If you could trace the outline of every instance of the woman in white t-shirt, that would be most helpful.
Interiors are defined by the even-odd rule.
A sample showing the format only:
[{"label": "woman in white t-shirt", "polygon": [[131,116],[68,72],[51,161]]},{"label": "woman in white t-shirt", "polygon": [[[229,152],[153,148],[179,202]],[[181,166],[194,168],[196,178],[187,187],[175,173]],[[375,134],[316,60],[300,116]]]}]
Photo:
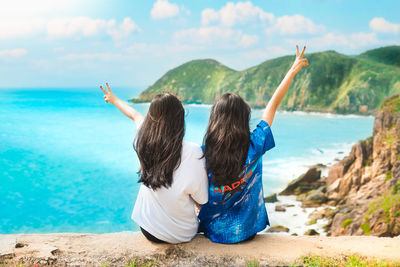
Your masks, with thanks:
[{"label": "woman in white t-shirt", "polygon": [[139,172],[141,184],[132,215],[132,219],[139,225],[143,234],[151,241],[161,243],[177,243],[190,241],[198,231],[198,220],[195,210],[195,205],[205,204],[208,200],[208,182],[202,150],[197,144],[184,141],[185,124],[184,120],[185,114],[184,109],[179,99],[173,95],[168,93],[156,95],[152,101],[146,116],[144,117],[125,102],[117,98],[112,92],[107,83],[107,90],[100,86],[104,94],[105,102],[113,104],[125,115],[135,121],[138,130],[134,143],[134,147],[137,153],[141,167]]}]

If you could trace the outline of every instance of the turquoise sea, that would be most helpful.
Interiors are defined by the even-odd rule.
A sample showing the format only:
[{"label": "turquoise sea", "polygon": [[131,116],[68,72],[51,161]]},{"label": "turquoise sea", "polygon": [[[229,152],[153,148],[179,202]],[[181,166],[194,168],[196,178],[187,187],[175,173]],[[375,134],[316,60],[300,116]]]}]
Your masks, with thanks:
[{"label": "turquoise sea", "polygon": [[[125,117],[114,106],[104,103],[102,92],[97,88],[87,89],[0,89],[0,234],[21,233],[86,232],[98,233],[137,230],[137,227],[130,218],[139,186],[137,179],[138,161],[132,146],[135,130],[134,123]],[[317,163],[332,164],[336,158],[343,158],[349,151],[353,143],[372,135],[373,117],[349,116],[298,112],[279,112],[275,118],[272,128],[277,146],[264,156],[264,171],[263,175],[265,195],[282,190],[288,182],[302,173],[311,165]],[[210,106],[206,105],[186,105],[186,139],[201,144],[206,128]],[[122,99],[127,99],[138,94],[140,90],[115,88],[114,93]],[[259,122],[261,110],[254,110],[252,116],[252,128]],[[145,113],[149,104],[135,104],[135,108]]]}]

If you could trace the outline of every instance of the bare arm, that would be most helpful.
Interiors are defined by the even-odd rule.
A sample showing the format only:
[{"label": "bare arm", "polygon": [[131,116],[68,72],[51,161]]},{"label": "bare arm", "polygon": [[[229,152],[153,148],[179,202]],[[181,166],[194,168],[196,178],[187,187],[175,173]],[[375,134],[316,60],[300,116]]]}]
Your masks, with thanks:
[{"label": "bare arm", "polygon": [[124,114],[129,118],[135,121],[136,125],[144,119],[143,115],[137,111],[125,102],[116,97],[112,92],[108,84],[109,83],[106,83],[107,89],[106,91],[101,85],[100,88],[103,92],[105,94],[104,97],[106,103],[110,103],[114,105]]},{"label": "bare arm", "polygon": [[290,69],[274,93],[267,106],[263,114],[262,119],[268,123],[271,127],[277,109],[282,100],[286,93],[294,77],[300,70],[304,66],[308,66],[308,59],[302,58],[306,47],[304,47],[300,55],[299,52],[298,46],[296,46],[297,50],[296,57],[295,61]]},{"label": "bare arm", "polygon": [[202,205],[198,203],[190,196],[190,197],[193,201],[195,205],[195,211],[197,215],[198,215],[201,209]]}]

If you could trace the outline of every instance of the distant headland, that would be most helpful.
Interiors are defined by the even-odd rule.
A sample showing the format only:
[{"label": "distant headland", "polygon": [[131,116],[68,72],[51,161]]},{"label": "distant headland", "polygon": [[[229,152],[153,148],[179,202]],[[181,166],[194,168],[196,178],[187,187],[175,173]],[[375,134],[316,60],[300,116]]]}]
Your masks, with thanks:
[{"label": "distant headland", "polygon": [[[374,114],[385,98],[400,93],[400,46],[388,46],[366,51],[358,55],[353,56],[341,54],[334,51],[329,51],[307,54],[310,65],[296,76],[283,101],[280,108],[284,110],[296,110],[326,112],[344,114]],[[163,92],[171,92],[177,94],[184,103],[201,103],[208,104],[213,103],[216,96],[226,92],[236,92],[246,99],[253,107],[264,107],[278,85],[292,64],[293,56],[284,56],[265,61],[258,65],[241,71],[234,70],[212,59],[202,59],[190,61],[170,70],[136,98],[129,100],[135,103],[148,102],[157,94]]]}]

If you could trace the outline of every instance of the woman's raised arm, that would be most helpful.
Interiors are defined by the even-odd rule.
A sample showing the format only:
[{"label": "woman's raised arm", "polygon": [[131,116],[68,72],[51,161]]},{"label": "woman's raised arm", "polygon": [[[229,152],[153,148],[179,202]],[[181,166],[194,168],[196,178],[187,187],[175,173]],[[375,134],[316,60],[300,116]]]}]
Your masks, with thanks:
[{"label": "woman's raised arm", "polygon": [[137,111],[129,105],[124,101],[121,100],[113,94],[108,84],[109,83],[106,83],[107,89],[106,91],[101,85],[100,88],[104,94],[104,99],[106,103],[110,103],[114,105],[124,114],[129,118],[135,121],[136,125],[141,122],[144,118],[142,114]]},{"label": "woman's raised arm", "polygon": [[296,45],[297,52],[296,53],[296,58],[292,66],[274,93],[267,106],[262,117],[262,120],[266,121],[271,127],[277,108],[281,102],[287,91],[294,77],[300,70],[303,66],[307,66],[308,62],[306,58],[302,58],[306,48],[305,46],[302,51],[300,55],[298,46]]}]

